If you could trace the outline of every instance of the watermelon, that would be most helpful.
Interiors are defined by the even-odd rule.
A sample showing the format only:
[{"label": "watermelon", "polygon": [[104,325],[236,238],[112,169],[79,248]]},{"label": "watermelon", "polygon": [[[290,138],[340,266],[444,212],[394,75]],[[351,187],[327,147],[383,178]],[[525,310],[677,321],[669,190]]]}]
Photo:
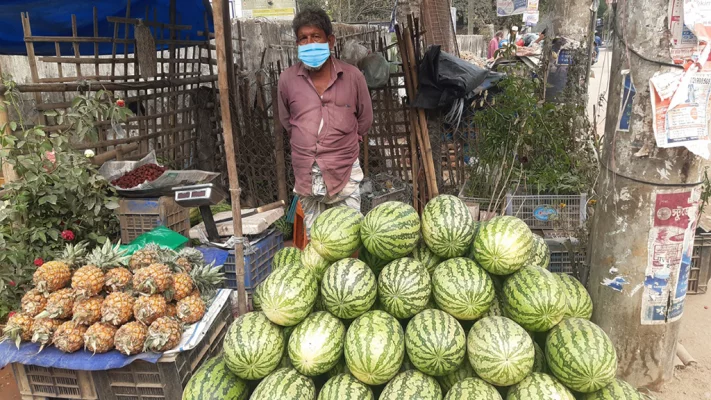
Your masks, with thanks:
[{"label": "watermelon", "polygon": [[567,274],[561,273],[555,273],[553,274],[558,280],[559,286],[563,289],[563,293],[566,301],[565,317],[571,317],[587,319],[591,318],[593,310],[593,304],[590,295],[584,286],[578,280]]},{"label": "watermelon", "polygon": [[261,312],[251,312],[237,318],[228,329],[223,342],[224,359],[228,368],[240,378],[250,380],[260,379],[266,376],[278,366],[284,353],[284,339],[280,328],[274,324]]},{"label": "watermelon", "polygon": [[567,318],[549,332],[545,345],[546,360],[549,369],[561,382],[574,391],[585,393],[591,393],[601,389],[614,381],[617,368],[617,359],[615,349],[610,339],[601,328],[589,321],[581,318]]},{"label": "watermelon", "polygon": [[390,201],[381,204],[372,209],[363,220],[360,232],[363,245],[370,253],[383,260],[389,261],[406,256],[414,250],[420,238],[420,219],[416,210],[410,205],[395,201]]},{"label": "watermelon", "polygon": [[272,261],[272,270],[278,269],[286,265],[296,265],[300,264],[301,257],[302,253],[298,248],[292,247],[286,247],[277,251],[274,255]]},{"label": "watermelon", "polygon": [[439,309],[434,299],[434,295],[432,293],[431,295],[428,300],[428,301],[425,306],[425,309]]},{"label": "watermelon", "polygon": [[455,196],[447,195],[439,195],[428,202],[422,214],[422,233],[424,241],[430,250],[438,256],[446,259],[465,255],[474,238],[475,232],[475,225],[469,210],[465,204]]},{"label": "watermelon", "polygon": [[356,319],[347,331],[344,352],[347,365],[353,376],[365,383],[371,385],[380,385],[390,380],[397,374],[402,362],[405,351],[404,346],[404,334],[401,326],[395,318],[382,311],[369,311]]},{"label": "watermelon", "polygon": [[497,389],[480,379],[473,377],[469,377],[467,378],[455,383],[447,393],[443,400],[503,400]]},{"label": "watermelon", "polygon": [[375,398],[370,388],[350,375],[346,374],[340,374],[333,377],[326,382],[319,393],[318,400],[374,400]]},{"label": "watermelon", "polygon": [[363,217],[357,210],[344,206],[339,206],[327,210],[316,218],[311,228],[311,243],[316,251],[325,259],[331,262],[334,262],[351,256],[361,246],[360,233],[361,224]]},{"label": "watermelon", "polygon": [[442,392],[440,386],[434,378],[415,370],[410,370],[401,373],[394,377],[385,387],[378,400],[442,400]]},{"label": "watermelon", "polygon": [[315,275],[318,281],[321,280],[325,271],[332,263],[322,257],[315,249],[313,245],[310,243],[306,245],[306,246],[301,254],[300,263],[306,268],[312,271]]},{"label": "watermelon", "polygon": [[377,296],[377,282],[375,276],[369,267],[360,260],[350,258],[337,261],[326,270],[321,287],[321,294],[325,308],[336,317],[347,319],[356,318],[370,309]]},{"label": "watermelon", "polygon": [[369,266],[377,278],[380,272],[390,261],[383,260],[372,254],[365,247],[361,247],[359,251],[359,259]]},{"label": "watermelon", "polygon": [[346,374],[351,375],[350,371],[347,366],[345,360],[346,359],[342,356],[341,356],[335,366],[328,371],[326,372],[326,376],[330,378],[334,377],[337,375],[342,374]]},{"label": "watermelon", "polygon": [[567,307],[564,292],[551,272],[538,267],[527,267],[519,271],[507,279],[503,288],[504,311],[505,315],[512,319],[527,330],[535,332],[546,332],[562,320]]},{"label": "watermelon", "polygon": [[305,268],[280,268],[269,275],[261,285],[260,294],[261,306],[265,315],[273,322],[282,326],[293,326],[302,321],[310,312],[315,302],[318,291],[318,284],[315,275],[309,270]]},{"label": "watermelon", "polygon": [[293,365],[288,355],[288,352],[285,352],[278,366],[278,368],[293,368]]},{"label": "watermelon", "polygon": [[535,355],[533,368],[533,372],[539,372],[543,373],[547,372],[547,368],[545,358],[545,353],[535,340],[533,342],[535,351]]},{"label": "watermelon", "polygon": [[288,354],[294,368],[300,373],[307,376],[316,376],[327,372],[337,364],[343,352],[343,343],[345,335],[345,327],[339,319],[327,312],[321,311],[310,315],[294,329],[288,342]]},{"label": "watermelon", "polygon": [[252,311],[262,311],[260,294],[261,290],[261,283],[262,285],[261,281],[260,283],[256,285],[253,291],[251,299],[252,301]]},{"label": "watermelon", "polygon": [[509,275],[521,269],[528,261],[533,243],[533,234],[525,223],[516,217],[508,216],[500,216],[493,218],[482,226],[474,242],[474,256],[479,265],[487,271],[495,275]]},{"label": "watermelon", "polygon": [[444,393],[447,393],[455,383],[470,377],[477,377],[476,373],[472,367],[467,357],[466,357],[456,371],[444,376],[436,377]]},{"label": "watermelon", "polygon": [[499,293],[495,293],[495,296],[490,308],[483,316],[505,316],[503,309],[503,301],[502,297]]},{"label": "watermelon", "polygon": [[434,376],[444,376],[457,370],[464,360],[466,351],[466,335],[460,324],[455,318],[443,311],[437,310],[424,310],[412,318],[408,324],[405,333],[405,345],[409,358],[415,367],[426,374]]},{"label": "watermelon", "polygon": [[544,399],[567,400],[576,400],[572,394],[563,384],[553,377],[542,373],[534,372],[518,384],[510,388],[505,400],[521,400]]},{"label": "watermelon", "polygon": [[645,400],[646,398],[631,385],[623,380],[615,379],[613,382],[601,389],[595,392],[587,394],[582,397],[582,400]]},{"label": "watermelon", "polygon": [[279,368],[259,383],[249,400],[314,400],[316,391],[315,386],[312,380],[300,374],[294,368]]},{"label": "watermelon", "polygon": [[247,400],[249,397],[249,390],[246,382],[239,378],[230,371],[222,357],[218,356],[208,360],[196,371],[190,379],[183,392],[182,400]]},{"label": "watermelon", "polygon": [[547,269],[549,265],[551,256],[550,248],[545,241],[545,239],[535,234],[533,236],[533,242],[527,265],[536,266],[545,269]]},{"label": "watermelon", "polygon": [[465,255],[465,257],[475,260],[475,256],[474,255],[475,251],[474,244],[476,240],[476,237],[478,234],[485,221],[474,221],[474,238]]},{"label": "watermelon", "polygon": [[399,372],[404,372],[410,370],[416,370],[417,368],[412,363],[409,358],[407,351],[405,351],[402,364],[399,370]]},{"label": "watermelon", "polygon": [[431,275],[433,273],[435,268],[442,260],[442,258],[438,256],[429,249],[424,242],[420,242],[417,246],[413,251],[411,257],[421,262]]},{"label": "watermelon", "polygon": [[424,309],[431,295],[431,282],[429,274],[421,263],[412,258],[401,258],[390,263],[382,270],[378,278],[378,298],[383,310],[397,318],[410,318]]},{"label": "watermelon", "polygon": [[320,311],[327,311],[325,305],[323,301],[323,297],[320,292],[317,295],[317,297],[312,310],[313,312]]},{"label": "watermelon", "polygon": [[435,301],[440,308],[460,320],[474,320],[480,317],[489,310],[495,297],[493,282],[487,273],[472,260],[465,258],[454,258],[445,261],[438,265],[433,274],[432,279],[433,292]]},{"label": "watermelon", "polygon": [[487,317],[476,322],[469,333],[467,344],[468,355],[469,361],[479,377],[492,384],[499,386],[509,386],[519,382],[532,372],[535,358],[535,350],[532,339],[527,332],[513,321],[504,317]]}]

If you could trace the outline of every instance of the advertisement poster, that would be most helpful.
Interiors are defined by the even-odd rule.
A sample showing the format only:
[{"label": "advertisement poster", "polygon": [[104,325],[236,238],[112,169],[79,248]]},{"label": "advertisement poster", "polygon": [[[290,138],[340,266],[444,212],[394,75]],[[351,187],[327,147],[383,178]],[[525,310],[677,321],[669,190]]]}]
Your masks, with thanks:
[{"label": "advertisement poster", "polygon": [[527,11],[528,12],[538,12],[539,10],[539,0],[528,0]]},{"label": "advertisement poster", "polygon": [[523,21],[526,26],[532,27],[537,25],[540,19],[538,11],[530,12],[526,11],[523,15]]},{"label": "advertisement poster", "polygon": [[648,259],[642,300],[641,323],[645,325],[663,324],[677,320],[683,314],[683,304],[686,294],[686,281],[691,260],[701,189],[685,189],[683,190],[658,190],[651,196],[654,206],[651,217],[651,227],[648,239]]},{"label": "advertisement poster", "polygon": [[528,0],[497,0],[497,16],[501,17],[513,15],[520,15],[527,11],[528,7]]},{"label": "advertisement poster", "polygon": [[624,84],[621,93],[621,101],[617,131],[628,132],[630,127],[630,123],[632,112],[632,106],[636,94],[636,90],[629,70],[623,70],[622,74],[624,77]]},{"label": "advertisement poster", "polygon": [[688,28],[692,30],[697,37],[703,40],[707,40],[711,39],[711,0],[684,0],[684,23]]},{"label": "advertisement poster", "polygon": [[694,34],[684,23],[684,0],[670,0],[669,14],[668,18],[671,35],[671,51],[672,59],[678,59],[682,60],[691,57],[697,51],[698,39]]}]

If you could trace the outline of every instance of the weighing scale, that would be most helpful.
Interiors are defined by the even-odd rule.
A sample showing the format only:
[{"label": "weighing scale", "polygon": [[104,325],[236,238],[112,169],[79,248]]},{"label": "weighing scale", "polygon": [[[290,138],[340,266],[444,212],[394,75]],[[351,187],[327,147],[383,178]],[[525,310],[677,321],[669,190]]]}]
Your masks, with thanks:
[{"label": "weighing scale", "polygon": [[218,242],[220,238],[214,218],[210,207],[226,199],[227,195],[221,188],[216,185],[211,183],[177,187],[171,189],[175,193],[174,197],[177,204],[185,208],[191,208],[195,207],[199,208],[209,240],[213,242]]}]

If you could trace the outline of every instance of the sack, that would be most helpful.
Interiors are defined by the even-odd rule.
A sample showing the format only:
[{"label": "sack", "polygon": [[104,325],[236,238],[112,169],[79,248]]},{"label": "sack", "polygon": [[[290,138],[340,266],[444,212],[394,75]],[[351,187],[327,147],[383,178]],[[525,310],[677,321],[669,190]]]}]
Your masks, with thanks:
[{"label": "sack", "polygon": [[370,89],[375,89],[383,87],[388,83],[390,76],[390,63],[380,54],[370,54],[359,62],[359,66],[365,77],[367,85]]},{"label": "sack", "polygon": [[358,43],[356,40],[351,39],[345,42],[341,55],[341,60],[347,63],[352,65],[357,66],[359,61],[366,57],[370,53],[368,49],[364,46]]},{"label": "sack", "polygon": [[129,244],[120,246],[120,249],[127,251],[126,255],[129,256],[141,249],[150,243],[154,243],[162,247],[165,247],[177,251],[181,249],[189,240],[189,239],[176,232],[164,226],[159,226],[152,230],[141,235],[135,239]]}]

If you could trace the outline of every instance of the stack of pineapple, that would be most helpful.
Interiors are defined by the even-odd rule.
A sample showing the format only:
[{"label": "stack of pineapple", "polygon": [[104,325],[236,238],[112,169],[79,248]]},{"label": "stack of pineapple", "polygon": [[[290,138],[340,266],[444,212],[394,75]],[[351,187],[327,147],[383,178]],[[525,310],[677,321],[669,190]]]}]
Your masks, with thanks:
[{"label": "stack of pineapple", "polygon": [[178,346],[184,326],[201,320],[207,308],[207,304],[224,278],[217,268],[206,264],[200,252],[189,248],[176,252],[150,244],[128,258],[120,248],[107,243],[88,252],[85,244],[69,245],[57,260],[45,263],[34,272],[33,279],[34,288],[25,294],[21,302],[21,310],[10,317],[3,333],[3,338],[13,340],[18,347],[22,341],[39,342],[41,349],[50,344],[64,352],[71,353],[83,348],[94,353],[105,353],[115,348],[127,356],[145,351],[163,352]]}]

